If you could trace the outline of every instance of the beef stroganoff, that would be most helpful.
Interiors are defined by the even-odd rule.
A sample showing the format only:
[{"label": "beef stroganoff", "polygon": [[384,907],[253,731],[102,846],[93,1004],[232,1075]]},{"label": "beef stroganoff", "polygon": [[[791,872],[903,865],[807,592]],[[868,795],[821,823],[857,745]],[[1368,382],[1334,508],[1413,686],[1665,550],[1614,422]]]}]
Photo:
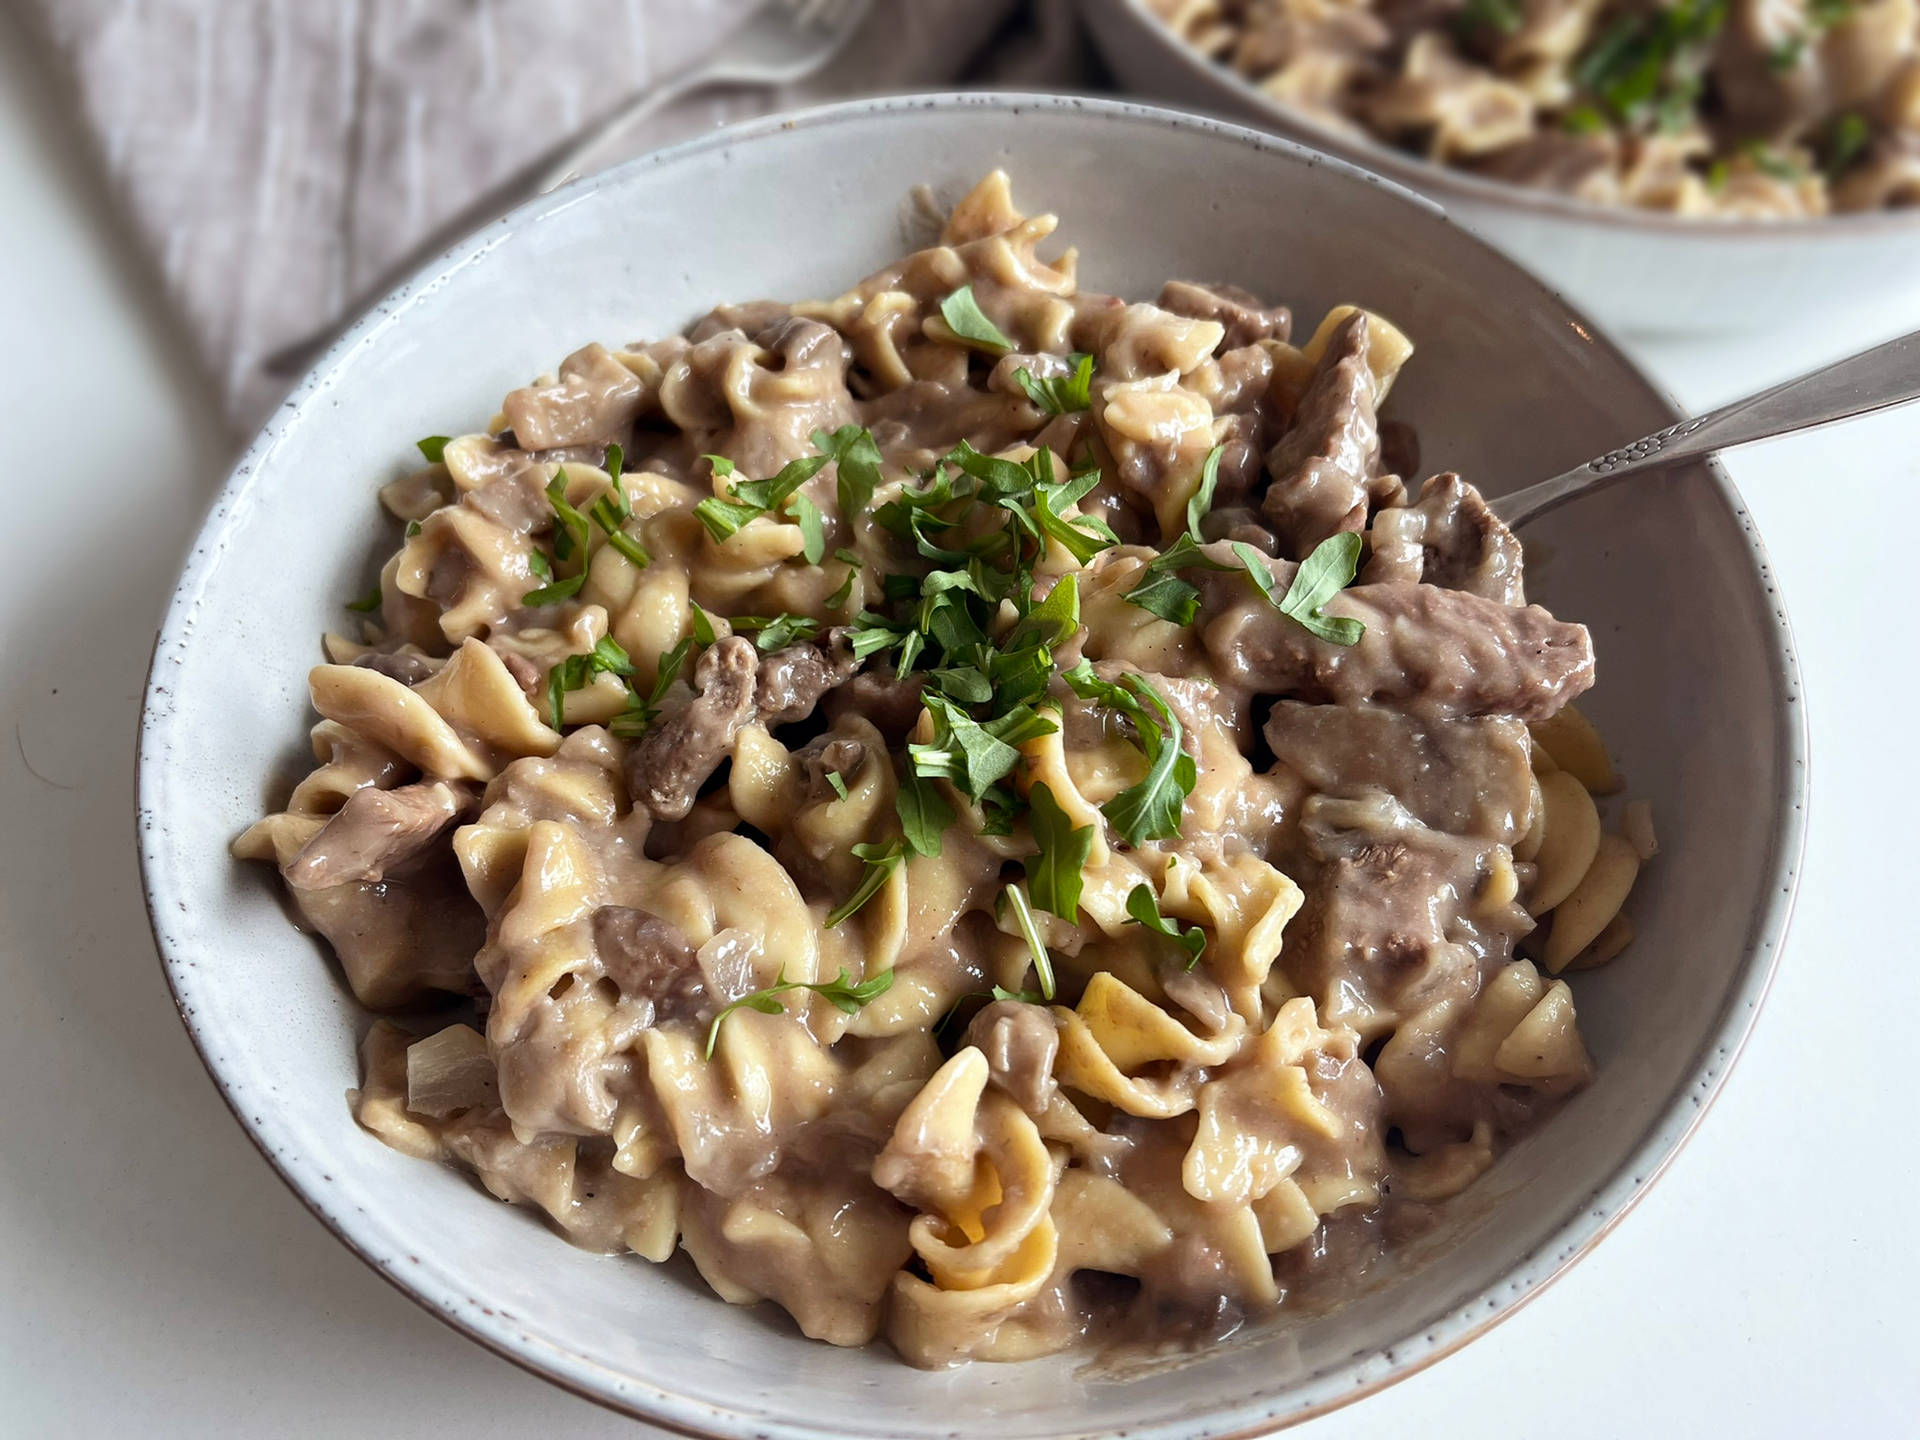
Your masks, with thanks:
[{"label": "beef stroganoff", "polygon": [[883,1336],[914,1365],[1036,1356],[1097,1336],[1215,1335],[1352,1266],[1482,1174],[1499,1150],[1592,1075],[1563,972],[1610,960],[1632,936],[1621,906],[1654,841],[1643,804],[1606,834],[1593,796],[1619,788],[1597,735],[1569,704],[1594,678],[1588,632],[1524,601],[1521,547],[1459,476],[1418,474],[1414,433],[1378,414],[1413,344],[1385,318],[1342,305],[1296,345],[1289,312],[1227,285],[1171,281],[1152,305],[1079,290],[1074,252],[1042,258],[1054,218],[1022,216],[997,172],[957,204],[939,240],[827,302],[726,304],[667,341],[571,354],[555,375],[510,395],[488,432],[420,442],[429,465],[380,492],[406,537],[366,600],[360,640],[334,635],[312,677],[314,771],[234,851],[276,864],[303,922],[329,942],[360,1002],[394,1012],[366,1035],[356,1117],[390,1146],[467,1167],[498,1197],[540,1209],[575,1244],[663,1261],[681,1247],[723,1299],[777,1302],[809,1336],[848,1346]]},{"label": "beef stroganoff", "polygon": [[1920,205],[1920,5],[1913,0],[1144,0],[1178,37],[1239,74],[1275,100],[1318,121],[1496,179],[1557,190],[1581,199],[1692,215],[1767,218]]}]

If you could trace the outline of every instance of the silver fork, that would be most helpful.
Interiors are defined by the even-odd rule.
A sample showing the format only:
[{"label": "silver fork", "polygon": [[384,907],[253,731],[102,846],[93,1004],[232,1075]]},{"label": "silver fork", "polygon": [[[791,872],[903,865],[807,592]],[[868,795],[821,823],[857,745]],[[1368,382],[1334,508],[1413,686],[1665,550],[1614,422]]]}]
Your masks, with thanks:
[{"label": "silver fork", "polygon": [[1491,500],[1490,509],[1511,528],[1517,528],[1571,500],[1639,474],[1702,457],[1722,449],[1832,423],[1920,399],[1920,332],[1916,332],[1667,428],[1558,476]]},{"label": "silver fork", "polygon": [[871,10],[872,0],[768,0],[714,52],[682,74],[639,90],[611,112],[577,131],[467,204],[428,234],[350,302],[336,321],[268,355],[261,365],[267,373],[281,376],[302,373],[371,306],[436,254],[523,201],[553,189],[594,168],[593,159],[645,117],[698,90],[725,85],[774,87],[803,80],[825,68],[849,43]]}]

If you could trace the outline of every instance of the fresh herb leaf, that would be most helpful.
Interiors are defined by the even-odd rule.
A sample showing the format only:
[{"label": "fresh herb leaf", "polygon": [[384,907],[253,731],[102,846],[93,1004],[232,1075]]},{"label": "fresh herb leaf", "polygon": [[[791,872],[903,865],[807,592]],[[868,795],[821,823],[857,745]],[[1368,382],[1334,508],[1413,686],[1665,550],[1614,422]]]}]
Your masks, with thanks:
[{"label": "fresh herb leaf", "polygon": [[634,667],[628,654],[610,635],[599,639],[591,652],[567,656],[549,669],[547,680],[547,695],[551,728],[561,730],[564,717],[564,697],[566,693],[584,688],[595,673],[610,673],[624,678],[633,675]]},{"label": "fresh herb leaf", "polygon": [[609,443],[605,453],[605,468],[609,474],[613,490],[618,497],[624,515],[631,515],[631,509],[620,483],[624,470],[624,448],[617,443]]},{"label": "fresh herb leaf", "polygon": [[416,537],[421,533],[423,526],[419,519],[409,520],[404,530],[404,538],[410,540]]},{"label": "fresh herb leaf", "polygon": [[1208,452],[1203,465],[1200,479],[1186,506],[1187,534],[1196,545],[1204,540],[1200,528],[1202,521],[1211,509],[1218,482],[1219,469],[1225,446],[1217,445]]},{"label": "fresh herb leaf", "polygon": [[[1095,554],[1119,543],[1118,537],[1105,520],[1097,516],[1067,517],[1064,512],[1068,505],[1076,504],[1098,483],[1100,476],[1097,468],[1075,477],[1064,484],[1039,483],[1034,486],[1036,501],[1030,513],[1041,533],[1058,542],[1081,564],[1086,564]],[[1036,457],[1049,457],[1051,452],[1041,450]]]},{"label": "fresh herb leaf", "polygon": [[1123,599],[1161,618],[1182,625],[1190,625],[1198,612],[1199,592],[1195,586],[1179,578],[1178,571],[1191,568],[1224,570],[1232,568],[1205,555],[1192,533],[1184,533],[1142,569],[1139,580]]},{"label": "fresh herb leaf", "polygon": [[1084,882],[1083,869],[1090,855],[1094,834],[1093,825],[1074,827],[1046,782],[1035,783],[1030,793],[1028,820],[1038,851],[1026,864],[1032,902],[1037,906],[1071,923],[1076,922]]},{"label": "fresh herb leaf", "polygon": [[896,795],[896,811],[901,823],[906,845],[915,854],[936,858],[942,853],[944,831],[954,823],[956,813],[937,786],[909,766]]},{"label": "fresh herb leaf", "polygon": [[1361,536],[1356,532],[1341,532],[1321,542],[1301,563],[1284,597],[1275,602],[1273,579],[1260,553],[1241,543],[1234,547],[1252,577],[1275,606],[1318,638],[1343,647],[1357,644],[1364,633],[1364,624],[1350,617],[1326,617],[1321,608],[1353,580],[1362,548]]},{"label": "fresh herb leaf", "polygon": [[1793,160],[1763,143],[1753,142],[1742,148],[1743,152],[1757,170],[1771,178],[1790,184],[1804,178],[1804,172]]},{"label": "fresh herb leaf", "polygon": [[1865,116],[1855,110],[1841,113],[1832,123],[1825,137],[1822,159],[1823,170],[1831,178],[1836,177],[1852,165],[1869,144],[1870,128]]},{"label": "fresh herb leaf", "polygon": [[1014,915],[1016,925],[1028,945],[1039,981],[1041,998],[1051,1001],[1056,993],[1056,982],[1049,951],[1041,936],[1026,894],[1018,883],[1006,885],[1004,896]]},{"label": "fresh herb leaf", "polygon": [[711,618],[705,610],[698,605],[691,606],[690,627],[692,638],[703,647],[709,647],[716,643],[717,636]]},{"label": "fresh herb leaf", "polygon": [[530,572],[537,578],[550,582],[553,577],[552,565],[544,551],[535,546],[528,555],[528,564]]},{"label": "fresh herb leaf", "polygon": [[710,496],[698,502],[693,512],[716,542],[723,542],[752,520],[764,513],[763,508]]},{"label": "fresh herb leaf", "polygon": [[1520,0],[1467,0],[1454,17],[1455,29],[1468,39],[1477,31],[1491,31],[1510,36],[1518,31],[1523,21],[1523,13]]},{"label": "fresh herb leaf", "polygon": [[935,720],[935,734],[931,742],[910,744],[908,750],[914,768],[921,777],[947,779],[965,794],[978,798],[991,785],[1010,773],[1021,757],[1016,749],[942,696],[930,693],[922,698]]},{"label": "fresh herb leaf", "polygon": [[1185,969],[1193,970],[1206,949],[1206,938],[1200,927],[1183,927],[1162,915],[1155,893],[1149,885],[1143,883],[1135,886],[1129,893],[1126,903],[1126,910],[1131,920],[1174,942],[1189,955]]},{"label": "fresh herb leaf", "polygon": [[825,537],[823,515],[817,506],[804,494],[797,494],[792,497],[791,504],[795,520],[802,533],[803,541],[803,558],[811,565],[819,565],[825,556]]},{"label": "fresh herb leaf", "polygon": [[826,771],[826,780],[838,799],[843,801],[849,799],[849,791],[843,776],[837,771]]},{"label": "fresh herb leaf", "polygon": [[941,314],[952,331],[964,340],[1003,351],[1011,351],[1015,345],[981,309],[970,282],[950,294],[940,303]]},{"label": "fresh herb leaf", "polygon": [[837,926],[864,906],[884,885],[893,872],[902,864],[905,856],[905,846],[902,840],[893,840],[885,844],[859,843],[852,846],[852,853],[867,864],[867,871],[860,885],[846,901],[828,915],[826,923],[829,928]]},{"label": "fresh herb leaf", "polygon": [[891,987],[895,973],[889,969],[858,983],[852,983],[849,970],[843,966],[834,980],[827,982],[794,982],[786,979],[783,970],[775,984],[731,1002],[716,1015],[710,1027],[705,1050],[705,1059],[712,1060],[721,1026],[728,1015],[741,1008],[751,1008],[761,1013],[778,1014],[783,1008],[777,997],[795,990],[809,991],[828,1000],[846,1014],[854,1014]]},{"label": "fresh herb leaf", "polygon": [[1197,762],[1181,746],[1182,729],[1179,720],[1156,690],[1137,675],[1127,674],[1121,683],[1137,697],[1157,710],[1161,724],[1156,724],[1139,705],[1129,710],[1150,766],[1147,775],[1137,784],[1121,792],[1102,806],[1102,813],[1129,844],[1137,847],[1149,840],[1174,838],[1179,832],[1184,803],[1197,782]]},{"label": "fresh herb leaf", "polygon": [[435,435],[423,438],[415,442],[419,453],[431,464],[443,463],[445,448],[450,442],[451,437],[443,435]]},{"label": "fresh herb leaf", "polygon": [[529,607],[537,607],[554,604],[573,598],[583,586],[586,576],[584,572],[526,593],[522,597],[522,604]]},{"label": "fresh herb leaf", "polygon": [[381,582],[376,581],[368,593],[355,600],[346,603],[346,608],[357,613],[373,613],[381,608],[383,597]]},{"label": "fresh herb leaf", "polygon": [[826,603],[829,608],[838,608],[845,605],[851,597],[852,589],[861,569],[861,563],[857,554],[850,549],[842,548],[835,552],[833,558],[848,567],[846,576],[841,585],[827,597]]},{"label": "fresh herb leaf", "polygon": [[[695,513],[714,540],[723,542],[752,520],[779,508],[835,456],[818,453],[790,461],[773,476],[764,479],[731,483],[727,497],[710,497],[695,505]],[[708,455],[716,476],[723,479],[731,479],[735,467],[722,456]]]},{"label": "fresh herb leaf", "polygon": [[816,449],[832,458],[837,464],[836,477],[841,516],[850,522],[853,516],[868,510],[874,492],[881,482],[882,457],[870,432],[865,428],[850,424],[830,433],[823,430],[815,430],[810,438]]},{"label": "fresh herb leaf", "polygon": [[1588,135],[1602,133],[1609,127],[1606,118],[1594,105],[1582,103],[1570,107],[1561,117],[1560,123],[1563,131],[1576,135]]},{"label": "fresh herb leaf", "polygon": [[1068,375],[1035,378],[1027,367],[1018,367],[1014,373],[1014,379],[1033,404],[1045,414],[1055,416],[1089,410],[1091,403],[1090,388],[1093,371],[1093,357],[1089,354],[1077,353],[1066,357],[1072,368]]},{"label": "fresh herb leaf", "polygon": [[783,649],[797,641],[814,638],[820,632],[821,622],[810,617],[784,612],[776,617],[732,617],[729,622],[736,633],[754,633],[756,647],[764,653],[770,653]]},{"label": "fresh herb leaf", "polygon": [[[691,654],[696,639],[690,636],[683,639],[659,659],[655,682],[647,696],[642,697],[633,691],[630,682],[626,709],[609,723],[610,732],[624,739],[636,739],[647,731],[657,718],[662,704],[676,681],[680,677]],[[631,675],[631,667],[624,673]]]}]

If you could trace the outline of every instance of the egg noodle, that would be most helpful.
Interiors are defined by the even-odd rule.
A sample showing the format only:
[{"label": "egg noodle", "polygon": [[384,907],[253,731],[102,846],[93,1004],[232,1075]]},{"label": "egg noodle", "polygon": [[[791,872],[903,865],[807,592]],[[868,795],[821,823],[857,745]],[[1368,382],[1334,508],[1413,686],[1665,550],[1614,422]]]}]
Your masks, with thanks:
[{"label": "egg noodle", "polygon": [[1414,347],[1386,318],[1342,305],[1296,345],[1289,313],[1228,285],[1170,282],[1154,305],[1079,290],[1074,252],[1041,258],[1054,218],[1020,214],[997,172],[954,207],[939,240],[825,302],[723,306],[666,341],[576,351],[553,376],[511,394],[487,432],[419,442],[429,463],[380,492],[406,537],[311,680],[315,769],[233,849],[276,865],[305,924],[329,942],[357,999],[374,1011],[354,1114],[388,1145],[469,1168],[496,1197],[540,1209],[575,1244],[663,1261],[681,1247],[724,1300],[777,1302],[807,1335],[846,1346],[883,1336],[913,1365],[1030,1358],[1093,1336],[1214,1337],[1405,1230],[1487,1170],[1498,1150],[1592,1076],[1564,973],[1611,959],[1632,936],[1621,907],[1654,840],[1644,805],[1606,834],[1593,796],[1619,788],[1603,745],[1569,702],[1594,676],[1588,632],[1524,602],[1520,545],[1455,474],[1418,484],[1413,432],[1377,414]]}]

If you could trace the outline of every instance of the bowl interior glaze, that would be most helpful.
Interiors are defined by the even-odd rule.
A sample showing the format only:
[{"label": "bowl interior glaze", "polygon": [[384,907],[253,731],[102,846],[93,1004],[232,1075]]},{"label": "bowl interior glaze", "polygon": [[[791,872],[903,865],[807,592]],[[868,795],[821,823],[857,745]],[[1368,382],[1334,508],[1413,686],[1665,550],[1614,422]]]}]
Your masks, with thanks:
[{"label": "bowl interior glaze", "polygon": [[1674,409],[1611,345],[1524,273],[1399,188],[1266,135],[1128,105],[1005,95],[868,101],[722,133],[573,185],[480,232],[378,308],[310,376],[239,463],[200,535],[156,649],[141,739],[140,844],[155,933],[184,1021],[236,1115],[293,1188],[345,1242],[423,1304],[500,1353],[589,1396],[691,1434],[796,1437],[1209,1437],[1258,1433],[1409,1372],[1500,1318],[1602,1233],[1682,1142],[1744,1039],[1784,929],[1800,842],[1804,756],[1790,639],[1752,525],[1724,477],[1703,467],[1570,506],[1538,527],[1533,594],[1594,630],[1602,680],[1590,703],[1636,794],[1653,798],[1664,850],[1632,898],[1638,941],[1621,961],[1575,986],[1599,1078],[1464,1197],[1439,1233],[1381,1270],[1354,1302],[1328,1315],[1256,1325],[1201,1354],[1117,1378],[1073,1356],[931,1374],[907,1370],[887,1350],[841,1351],[804,1339],[772,1307],[730,1308],[706,1292],[688,1268],[582,1254],[458,1174],[393,1152],[356,1128],[344,1102],[365,1020],[314,943],[290,928],[266,869],[229,860],[229,839],[276,802],[304,763],[307,668],[394,540],[373,491],[404,468],[418,435],[483,427],[501,396],[590,338],[628,340],[674,330],[718,301],[832,295],[902,251],[918,183],[950,201],[989,168],[1007,167],[1023,206],[1061,214],[1060,241],[1082,246],[1084,283],[1150,300],[1169,276],[1229,280],[1293,305],[1304,328],[1342,300],[1383,311],[1419,345],[1388,410],[1419,424],[1428,469],[1454,468],[1498,492],[1672,421]]}]

